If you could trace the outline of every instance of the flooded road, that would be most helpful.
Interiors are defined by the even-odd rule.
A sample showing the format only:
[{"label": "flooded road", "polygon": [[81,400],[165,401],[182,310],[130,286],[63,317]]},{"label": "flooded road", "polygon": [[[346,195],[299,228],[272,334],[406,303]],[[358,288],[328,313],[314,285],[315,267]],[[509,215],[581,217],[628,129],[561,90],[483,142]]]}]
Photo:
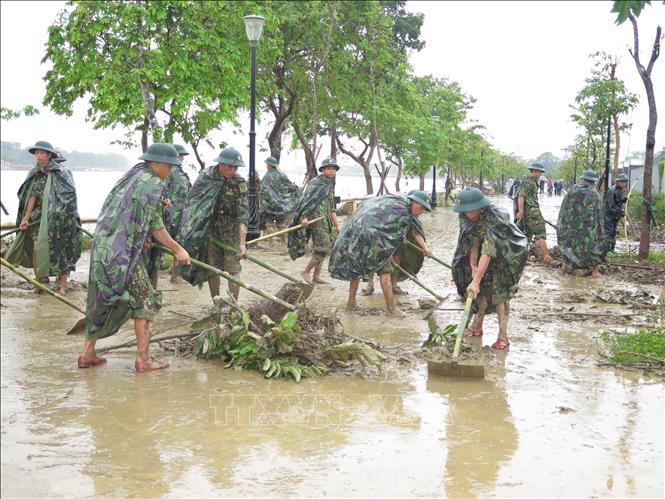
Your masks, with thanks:
[{"label": "flooded road", "polygon": [[[165,371],[139,375],[133,374],[134,348],[109,352],[107,366],[79,371],[75,362],[84,338],[64,335],[80,315],[47,296],[36,296],[3,272],[1,355],[2,427],[2,496],[321,496],[663,496],[664,438],[663,379],[597,367],[595,338],[601,329],[630,327],[649,319],[623,307],[593,302],[593,292],[616,288],[658,294],[662,284],[623,284],[608,275],[595,280],[563,276],[548,268],[528,265],[518,295],[512,302],[509,353],[494,352],[483,381],[428,377],[426,363],[392,364],[380,375],[368,370],[366,377],[335,375],[300,382],[264,380],[258,373],[225,369],[220,362],[163,356],[172,366]],[[417,351],[428,332],[416,301],[428,296],[412,283],[402,286],[411,293],[400,300],[410,316],[405,320],[384,317],[382,294],[358,298],[360,315],[344,315],[348,283],[334,280],[316,289],[309,306],[339,309],[345,328],[355,335]],[[164,272],[158,287],[164,291],[164,305],[154,329],[159,331],[184,321],[171,311],[195,315],[211,302],[207,290],[169,282]],[[445,207],[422,217],[434,253],[450,262],[457,238],[457,216]],[[460,308],[449,271],[428,260],[418,277],[448,299],[442,308]],[[253,284],[275,292],[284,281],[247,262],[242,275]],[[273,249],[256,254],[295,275],[305,264],[303,259],[293,262]],[[487,318],[484,337],[470,341],[490,346],[497,336],[496,316]],[[134,338],[129,323],[117,336],[100,341],[100,348]],[[440,324],[457,323],[462,312],[438,310],[434,315]],[[545,215],[553,223],[562,198],[544,198]],[[87,281],[87,261],[82,261],[73,279]],[[80,286],[69,295],[74,302],[84,304],[85,292]],[[241,303],[253,298],[243,289]],[[598,316],[572,315],[596,311]],[[634,314],[620,319],[611,314]],[[507,207],[506,197],[495,201]]]}]

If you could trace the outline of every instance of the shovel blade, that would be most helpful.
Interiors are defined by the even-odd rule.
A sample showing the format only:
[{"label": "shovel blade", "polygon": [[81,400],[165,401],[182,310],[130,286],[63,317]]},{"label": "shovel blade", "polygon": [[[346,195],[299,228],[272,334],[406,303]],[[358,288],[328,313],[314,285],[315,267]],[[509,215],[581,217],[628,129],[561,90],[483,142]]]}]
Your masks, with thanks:
[{"label": "shovel blade", "polygon": [[484,379],[484,366],[480,365],[472,365],[454,364],[451,362],[438,362],[428,361],[428,373],[439,376]]},{"label": "shovel blade", "polygon": [[66,334],[68,335],[81,333],[86,331],[86,327],[85,318],[81,318]]},{"label": "shovel blade", "polygon": [[314,289],[314,285],[310,283],[295,283],[295,286],[299,288],[302,292],[303,296],[302,294],[303,299],[307,299],[312,293]]}]

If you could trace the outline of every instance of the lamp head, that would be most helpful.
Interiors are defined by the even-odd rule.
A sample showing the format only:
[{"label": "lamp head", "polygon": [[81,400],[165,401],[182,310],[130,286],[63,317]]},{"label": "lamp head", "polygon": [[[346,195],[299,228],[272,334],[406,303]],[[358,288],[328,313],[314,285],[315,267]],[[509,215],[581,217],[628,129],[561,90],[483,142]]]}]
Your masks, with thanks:
[{"label": "lamp head", "polygon": [[244,17],[246,33],[248,38],[250,42],[255,43],[260,39],[265,19],[264,17],[255,15],[249,15]]}]

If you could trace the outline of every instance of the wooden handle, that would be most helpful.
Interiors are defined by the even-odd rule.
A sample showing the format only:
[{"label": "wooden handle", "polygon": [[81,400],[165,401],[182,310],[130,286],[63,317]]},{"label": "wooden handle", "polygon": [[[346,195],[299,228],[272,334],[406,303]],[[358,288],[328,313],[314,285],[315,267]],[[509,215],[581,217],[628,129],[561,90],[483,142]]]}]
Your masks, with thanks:
[{"label": "wooden handle", "polygon": [[[248,245],[257,243],[271,238],[280,235],[294,231],[304,227],[304,224],[299,224],[299,225],[278,231],[271,234],[266,235],[250,241],[245,242]],[[308,221],[308,225],[315,223],[323,219],[325,217],[321,216],[310,221]]]}]

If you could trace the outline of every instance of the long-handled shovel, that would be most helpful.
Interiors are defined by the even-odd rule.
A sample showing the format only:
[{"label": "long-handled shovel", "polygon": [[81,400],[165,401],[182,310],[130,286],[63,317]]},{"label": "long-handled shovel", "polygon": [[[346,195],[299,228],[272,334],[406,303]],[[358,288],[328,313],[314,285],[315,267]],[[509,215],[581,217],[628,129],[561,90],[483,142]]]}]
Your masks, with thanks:
[{"label": "long-handled shovel", "polygon": [[484,366],[472,365],[459,365],[459,355],[463,333],[466,328],[471,316],[471,310],[473,302],[473,297],[470,292],[467,297],[462,319],[458,326],[455,344],[452,357],[451,362],[440,362],[428,361],[428,372],[433,374],[452,377],[484,378]]},{"label": "long-handled shovel", "polygon": [[[448,268],[448,269],[452,269],[451,265],[447,263],[433,255],[430,258],[436,262]],[[416,249],[422,253],[424,254],[424,252],[421,247],[406,239],[406,243],[410,246]]]},{"label": "long-handled shovel", "polygon": [[43,291],[85,315],[85,310],[84,310],[72,302],[48,288],[48,287],[29,277],[20,270],[8,262],[4,258],[0,258],[1,264],[9,269],[42,291]]},{"label": "long-handled shovel", "polygon": [[[22,230],[20,228],[16,228],[16,229],[11,230],[1,235],[0,234],[0,238],[3,238],[7,236],[18,232]],[[39,223],[39,219],[28,224],[28,227],[32,226],[38,223]]]},{"label": "long-handled shovel", "polygon": [[417,278],[400,266],[393,262],[394,265],[406,276],[415,283],[438,299],[440,303],[444,298],[439,295],[430,288],[417,279]]},{"label": "long-handled shovel", "polygon": [[[304,223],[298,225],[272,233],[246,242],[247,245],[257,243],[269,239],[273,237],[291,232],[299,229],[305,227]],[[325,217],[318,217],[309,221],[308,220],[308,225],[315,223],[323,219]]]},{"label": "long-handled shovel", "polygon": [[[279,304],[292,311],[296,310],[295,306],[253,286],[238,278],[231,275],[226,272],[209,265],[193,258],[190,258],[191,264],[218,275],[233,283],[250,291],[264,298]],[[174,254],[171,250],[157,243],[152,243],[152,246],[168,254]]]},{"label": "long-handled shovel", "polygon": [[[308,283],[306,283],[280,270],[252,255],[245,253],[242,258],[249,260],[265,268],[270,271],[275,273],[294,283],[302,292],[305,299],[309,297],[313,291],[315,285]],[[237,253],[240,253],[240,250],[215,238],[210,238],[210,241],[217,246],[223,249]]]}]

